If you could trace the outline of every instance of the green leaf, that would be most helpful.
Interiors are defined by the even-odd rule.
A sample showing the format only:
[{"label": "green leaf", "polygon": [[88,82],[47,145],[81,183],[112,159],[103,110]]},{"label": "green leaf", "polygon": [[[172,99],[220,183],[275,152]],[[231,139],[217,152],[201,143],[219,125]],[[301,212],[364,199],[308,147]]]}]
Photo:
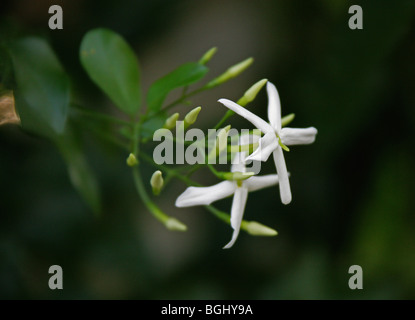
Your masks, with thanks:
[{"label": "green leaf", "polygon": [[191,84],[203,78],[208,71],[207,67],[198,63],[191,62],[182,65],[170,73],[163,77],[153,83],[148,92],[147,99],[148,108],[152,111],[155,112],[159,111],[161,107],[163,102],[170,91],[177,88],[186,86]]},{"label": "green leaf", "polygon": [[143,123],[141,136],[143,138],[148,138],[152,137],[155,131],[163,127],[164,124],[167,118],[167,113],[163,111],[162,112]]},{"label": "green leaf", "polygon": [[41,38],[29,37],[14,42],[8,47],[13,64],[14,74],[17,86],[15,93],[16,108],[20,116],[23,128],[45,136],[52,137],[58,134],[62,134],[64,130],[68,112],[70,99],[70,86],[69,79],[62,67],[53,51],[47,42]]},{"label": "green leaf", "polygon": [[64,132],[66,133],[61,136],[55,141],[66,163],[69,176],[71,182],[74,187],[79,193],[95,214],[98,214],[101,210],[101,202],[99,188],[96,178],[87,161],[84,155],[81,144],[70,128]]},{"label": "green leaf", "polygon": [[132,115],[136,113],[140,107],[140,76],[138,62],[133,50],[121,36],[111,30],[99,28],[89,31],[83,38],[80,48],[80,61],[90,77],[99,88],[109,96],[116,106],[126,113]]}]

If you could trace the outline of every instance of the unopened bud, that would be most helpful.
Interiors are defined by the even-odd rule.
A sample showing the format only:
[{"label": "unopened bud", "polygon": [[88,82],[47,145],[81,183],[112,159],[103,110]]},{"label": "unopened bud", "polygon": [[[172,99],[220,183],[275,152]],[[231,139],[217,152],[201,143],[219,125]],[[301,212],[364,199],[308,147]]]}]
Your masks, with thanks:
[{"label": "unopened bud", "polygon": [[245,180],[251,177],[256,174],[253,172],[222,172],[221,174],[222,178],[226,180],[237,181]]},{"label": "unopened bud", "polygon": [[163,126],[163,128],[170,130],[174,128],[176,125],[176,121],[177,121],[179,117],[179,113],[175,113],[168,118],[167,118]]},{"label": "unopened bud", "polygon": [[215,139],[214,144],[208,156],[208,163],[215,163],[216,156],[221,154],[223,150],[227,149],[227,143],[228,133],[231,128],[231,124],[219,130]]},{"label": "unopened bud", "polygon": [[220,130],[217,136],[216,145],[218,149],[218,154],[219,154],[227,147],[227,143],[228,133],[229,129],[228,129],[224,128]]},{"label": "unopened bud", "polygon": [[126,160],[127,165],[131,167],[133,167],[137,165],[138,165],[138,161],[134,154],[132,153],[131,152]]},{"label": "unopened bud", "polygon": [[275,236],[279,233],[277,231],[269,227],[255,221],[243,221],[241,225],[241,229],[242,228],[247,232],[252,235],[257,236]]},{"label": "unopened bud", "polygon": [[237,76],[250,66],[253,62],[255,60],[251,57],[233,66],[228,69],[221,75],[209,82],[206,86],[206,87],[210,88],[214,87],[231,79]]},{"label": "unopened bud", "polygon": [[262,79],[250,87],[244,94],[237,102],[238,104],[242,106],[246,106],[249,103],[254,100],[257,95],[262,88],[267,82],[269,80],[265,79]]},{"label": "unopened bud", "polygon": [[154,172],[150,180],[150,182],[152,189],[154,195],[159,195],[164,184],[164,182],[161,171],[158,170]]},{"label": "unopened bud", "polygon": [[214,47],[210,49],[202,56],[203,57],[199,60],[199,64],[205,65],[208,61],[209,62],[216,52],[218,48]]},{"label": "unopened bud", "polygon": [[195,108],[188,113],[186,115],[184,119],[184,127],[186,128],[196,122],[198,115],[201,110],[201,109],[200,105],[199,107]]},{"label": "unopened bud", "polygon": [[295,115],[296,114],[292,113],[290,114],[289,114],[285,116],[281,119],[281,125],[282,127],[286,126],[294,120],[295,116]]},{"label": "unopened bud", "polygon": [[179,231],[183,232],[187,230],[187,226],[175,218],[171,217],[169,217],[165,222],[165,224],[166,228],[172,231]]}]

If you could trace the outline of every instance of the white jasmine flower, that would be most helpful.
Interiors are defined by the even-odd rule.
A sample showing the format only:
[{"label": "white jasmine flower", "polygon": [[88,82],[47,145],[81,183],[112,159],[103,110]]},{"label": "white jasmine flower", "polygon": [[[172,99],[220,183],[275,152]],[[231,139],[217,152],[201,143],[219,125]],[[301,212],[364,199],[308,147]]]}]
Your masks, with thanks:
[{"label": "white jasmine flower", "polygon": [[[245,180],[233,181],[223,181],[215,185],[207,187],[188,187],[177,199],[175,205],[178,207],[188,207],[202,205],[209,205],[215,201],[234,195],[232,204],[231,215],[231,226],[234,230],[231,241],[223,248],[229,248],[233,246],[238,236],[248,195],[247,193],[278,184],[278,178],[277,174],[271,174],[269,175],[251,177]],[[236,163],[232,165],[231,170],[233,172],[246,172],[246,168],[244,164],[245,158],[245,152],[240,152],[235,158]],[[240,142],[242,144],[248,136],[246,135],[241,137]]]},{"label": "white jasmine flower", "polygon": [[266,161],[272,152],[279,179],[280,193],[282,203],[286,204],[290,203],[292,198],[286,165],[282,149],[289,145],[310,144],[314,142],[317,133],[317,129],[313,127],[305,128],[291,128],[287,127],[281,128],[281,108],[280,101],[277,89],[272,83],[267,82],[268,104],[268,117],[269,123],[234,102],[227,99],[221,99],[218,101],[231,110],[245,118],[265,134],[259,141],[259,146],[250,156],[246,158],[247,161],[251,160]]}]

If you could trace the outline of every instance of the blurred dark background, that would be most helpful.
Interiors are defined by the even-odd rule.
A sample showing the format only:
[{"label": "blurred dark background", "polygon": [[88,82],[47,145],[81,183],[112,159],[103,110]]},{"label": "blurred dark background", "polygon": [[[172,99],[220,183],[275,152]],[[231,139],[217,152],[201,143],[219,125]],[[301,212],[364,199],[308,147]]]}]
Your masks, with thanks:
[{"label": "blurred dark background", "polygon": [[[251,194],[245,212],[245,219],[259,221],[278,230],[279,236],[271,238],[252,237],[242,231],[232,250],[221,249],[230,239],[232,230],[202,208],[176,209],[173,201],[186,188],[180,181],[170,184],[158,201],[166,212],[177,217],[188,225],[188,233],[170,233],[147,212],[136,194],[123,151],[89,137],[87,157],[100,182],[104,208],[100,218],[96,218],[71,186],[63,160],[50,142],[26,133],[16,126],[0,126],[0,298],[6,299],[415,299],[415,153],[414,149],[415,101],[415,1],[333,1],[329,0],[285,1],[181,1],[177,0],[161,1],[114,0],[98,1],[7,0],[1,2],[1,36],[40,35],[48,39],[71,78],[76,100],[111,113],[111,105],[91,82],[80,66],[78,52],[82,36],[91,28],[108,27],[122,34],[134,48],[140,60],[144,90],[155,80],[184,62],[195,61],[212,46],[218,46],[218,52],[209,65],[211,78],[245,57],[254,56],[255,64],[238,78],[212,91],[195,97],[194,104],[204,106],[198,124],[207,130],[226,111],[216,100],[223,97],[235,100],[252,84],[262,78],[267,78],[278,86],[283,114],[296,113],[292,127],[316,126],[319,132],[314,145],[293,147],[285,157],[291,176],[293,202],[286,207],[280,203],[277,188],[272,188]],[[48,30],[48,8],[53,4],[61,4],[64,14],[64,30]],[[363,30],[350,30],[348,7],[357,3],[363,7]],[[50,290],[48,268],[56,264],[63,267],[63,290]],[[350,265],[360,265],[363,269],[363,290],[349,290]],[[258,115],[266,117],[267,98],[264,90],[249,108]],[[247,121],[234,117],[230,122],[236,128],[247,127]],[[232,202],[228,198],[217,205],[228,212]],[[200,182],[210,184],[216,181],[202,172]],[[266,163],[263,172],[273,172],[273,163]]]}]

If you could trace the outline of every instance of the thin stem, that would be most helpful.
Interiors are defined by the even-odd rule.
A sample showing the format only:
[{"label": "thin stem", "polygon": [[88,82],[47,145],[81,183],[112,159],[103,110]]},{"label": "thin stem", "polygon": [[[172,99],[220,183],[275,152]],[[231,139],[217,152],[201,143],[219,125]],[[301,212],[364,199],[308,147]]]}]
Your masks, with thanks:
[{"label": "thin stem", "polygon": [[131,152],[137,157],[138,155],[139,147],[140,131],[141,123],[139,122],[135,124],[133,130],[133,136],[131,142]]},{"label": "thin stem", "polygon": [[160,110],[150,115],[148,115],[148,111],[150,110],[147,110],[147,112],[145,115],[145,121],[149,120],[155,117],[161,113],[166,111],[177,105],[181,103],[185,100],[196,94],[206,90],[209,89],[206,87],[202,87],[200,88],[195,90],[189,93],[183,95],[179,98],[169,104]]},{"label": "thin stem", "polygon": [[232,110],[228,110],[225,114],[217,124],[214,128],[215,129],[217,129],[221,127],[225,121],[233,115],[235,114]]},{"label": "thin stem", "polygon": [[153,203],[148,195],[142,182],[142,178],[140,173],[137,167],[133,167],[132,170],[133,172],[133,176],[136,188],[139,195],[142,200],[148,209],[153,215],[154,217],[164,224],[165,224],[170,217],[168,216],[159,209],[158,206]]},{"label": "thin stem", "polygon": [[191,169],[186,173],[186,176],[189,177],[195,172],[201,168],[204,167],[202,166],[206,164],[196,164],[198,165],[193,165]]},{"label": "thin stem", "polygon": [[112,124],[126,125],[130,126],[131,124],[130,122],[101,113],[93,111],[77,105],[73,104],[72,103],[71,108],[73,111],[83,115],[84,116],[107,122],[114,123]]},{"label": "thin stem", "polygon": [[230,215],[216,208],[211,205],[208,205],[204,207],[218,218],[226,223],[230,225]]},{"label": "thin stem", "polygon": [[107,141],[123,149],[124,149],[128,150],[129,148],[128,143],[123,141],[122,141],[115,136],[107,133],[98,129],[93,126],[84,126],[89,130],[98,136]]},{"label": "thin stem", "polygon": [[144,153],[140,153],[140,156],[143,160],[157,168],[167,173],[167,175],[175,177],[182,181],[187,185],[200,186],[197,182],[193,181],[189,178],[179,173],[174,169],[171,169],[163,165],[158,164],[153,161],[153,159],[146,154]]},{"label": "thin stem", "polygon": [[214,175],[218,178],[222,180],[223,180],[223,177],[220,172],[216,170],[212,164],[207,163],[207,166]]}]

